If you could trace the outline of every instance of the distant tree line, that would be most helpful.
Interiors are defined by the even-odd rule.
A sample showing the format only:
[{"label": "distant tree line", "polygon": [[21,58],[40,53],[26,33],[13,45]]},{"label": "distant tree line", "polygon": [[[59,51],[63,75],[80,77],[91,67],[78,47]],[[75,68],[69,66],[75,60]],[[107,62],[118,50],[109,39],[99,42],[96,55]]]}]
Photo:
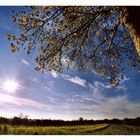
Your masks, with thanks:
[{"label": "distant tree line", "polygon": [[27,117],[16,117],[10,118],[0,117],[0,124],[18,125],[31,126],[63,126],[80,125],[86,125],[99,124],[103,123],[112,124],[125,124],[129,125],[140,126],[140,117],[135,118],[131,119],[133,118],[126,118],[119,120],[121,119],[115,119],[117,118],[112,119],[108,120],[110,119],[98,120],[92,120],[94,119],[88,120],[84,119],[81,117],[80,116],[79,120],[73,120],[69,121],[59,120],[43,119],[30,119]]}]

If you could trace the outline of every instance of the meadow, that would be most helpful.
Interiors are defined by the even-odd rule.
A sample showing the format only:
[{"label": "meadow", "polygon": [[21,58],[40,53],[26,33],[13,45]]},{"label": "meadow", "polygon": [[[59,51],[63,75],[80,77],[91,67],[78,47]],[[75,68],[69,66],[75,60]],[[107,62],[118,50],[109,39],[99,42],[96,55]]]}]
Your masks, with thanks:
[{"label": "meadow", "polygon": [[140,135],[140,126],[133,126],[122,124],[121,125],[115,124],[93,124],[91,125],[84,125],[66,126],[23,126],[21,125],[17,126],[7,125],[0,125],[0,135]]}]

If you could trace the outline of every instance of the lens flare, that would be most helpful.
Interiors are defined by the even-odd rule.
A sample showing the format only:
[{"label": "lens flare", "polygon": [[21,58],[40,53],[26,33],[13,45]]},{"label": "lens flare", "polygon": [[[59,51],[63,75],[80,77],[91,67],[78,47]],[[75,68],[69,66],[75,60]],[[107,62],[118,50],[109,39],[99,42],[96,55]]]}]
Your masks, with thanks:
[{"label": "lens flare", "polygon": [[18,85],[19,86],[17,82],[13,80],[8,80],[4,82],[4,88],[3,86],[4,90],[5,90],[9,92],[14,92],[18,89]]}]

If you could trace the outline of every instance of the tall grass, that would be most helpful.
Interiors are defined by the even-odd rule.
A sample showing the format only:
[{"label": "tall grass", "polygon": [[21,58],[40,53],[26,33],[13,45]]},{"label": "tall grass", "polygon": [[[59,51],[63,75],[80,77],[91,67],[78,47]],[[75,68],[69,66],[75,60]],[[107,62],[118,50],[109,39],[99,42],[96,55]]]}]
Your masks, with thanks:
[{"label": "tall grass", "polygon": [[96,125],[86,125],[80,126],[82,125],[72,126],[62,126],[58,127],[52,126],[45,127],[29,126],[18,126],[4,125],[0,126],[0,128],[2,128],[0,132],[1,132],[0,134],[6,135],[4,134],[15,135],[75,135],[90,134],[96,130],[97,132],[97,129],[100,129],[105,127],[109,125],[107,124],[98,124]]},{"label": "tall grass", "polygon": [[4,125],[0,125],[0,134],[3,135],[8,135],[6,134],[13,135],[92,135],[96,134],[101,135],[108,135],[113,134],[111,135],[128,134],[140,134],[140,127],[126,125],[102,124],[97,124],[95,125],[85,125],[67,126],[43,126],[45,127],[39,126],[20,126]]}]

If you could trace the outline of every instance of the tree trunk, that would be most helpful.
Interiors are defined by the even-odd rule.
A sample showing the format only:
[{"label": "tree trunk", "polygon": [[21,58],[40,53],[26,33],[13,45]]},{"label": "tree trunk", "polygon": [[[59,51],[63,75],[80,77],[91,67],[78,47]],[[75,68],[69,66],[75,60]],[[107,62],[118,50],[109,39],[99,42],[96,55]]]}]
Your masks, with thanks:
[{"label": "tree trunk", "polygon": [[126,6],[126,7],[128,14],[127,22],[131,24],[132,24],[132,25],[135,30],[138,36],[139,34],[140,36],[140,6]]}]

